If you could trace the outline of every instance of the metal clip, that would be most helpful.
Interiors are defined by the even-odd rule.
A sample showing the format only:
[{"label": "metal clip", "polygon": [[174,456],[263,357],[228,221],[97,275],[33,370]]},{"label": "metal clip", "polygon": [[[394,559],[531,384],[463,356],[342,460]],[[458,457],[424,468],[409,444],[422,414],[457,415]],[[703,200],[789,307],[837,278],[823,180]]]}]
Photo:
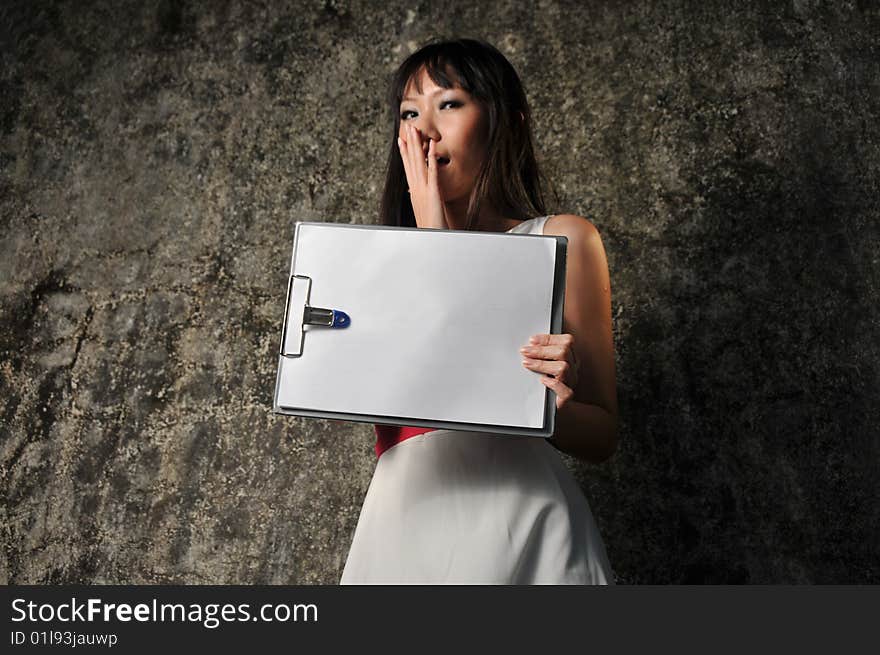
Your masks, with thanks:
[{"label": "metal clip", "polygon": [[311,286],[311,280],[308,276],[293,275],[289,280],[280,353],[283,357],[297,357],[302,355],[305,335],[304,325],[312,325],[333,328],[348,328],[351,322],[350,316],[341,310],[312,307],[308,304]]},{"label": "metal clip", "polygon": [[350,317],[345,313],[339,310],[326,309],[306,306],[304,313],[303,324],[316,325],[324,326],[334,328],[342,328],[347,327],[350,323]]}]

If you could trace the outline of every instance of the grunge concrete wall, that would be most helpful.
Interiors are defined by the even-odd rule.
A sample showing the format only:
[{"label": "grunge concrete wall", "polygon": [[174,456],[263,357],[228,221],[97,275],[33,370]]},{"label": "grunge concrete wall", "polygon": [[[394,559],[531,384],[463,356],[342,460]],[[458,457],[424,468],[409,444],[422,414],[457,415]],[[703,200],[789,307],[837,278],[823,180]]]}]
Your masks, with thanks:
[{"label": "grunge concrete wall", "polygon": [[878,532],[880,304],[880,170],[880,14],[875,2],[505,2],[485,3],[373,2],[58,2],[7,0],[0,9],[0,392],[1,581],[7,583],[336,583],[374,465],[371,426],[274,416],[271,411],[276,349],[294,220],[375,223],[390,123],[382,103],[386,78],[402,58],[434,34],[478,36],[497,44],[519,70],[533,105],[539,154],[560,195],[552,211],[585,214],[601,230],[610,261],[623,442],[614,459],[598,467],[567,460],[590,499],[620,583],[879,583]]}]

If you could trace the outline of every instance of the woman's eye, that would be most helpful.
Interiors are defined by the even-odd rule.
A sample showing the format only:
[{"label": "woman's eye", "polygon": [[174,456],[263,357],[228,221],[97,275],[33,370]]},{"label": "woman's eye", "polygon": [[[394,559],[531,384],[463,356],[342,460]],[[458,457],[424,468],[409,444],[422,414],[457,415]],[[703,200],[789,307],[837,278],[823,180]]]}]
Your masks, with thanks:
[{"label": "woman's eye", "polygon": [[[453,100],[449,100],[441,103],[440,106],[441,110],[445,105],[451,105],[455,107],[461,106],[460,102]],[[407,110],[402,112],[400,116],[401,120],[407,120],[408,114],[416,114],[411,110]]]}]

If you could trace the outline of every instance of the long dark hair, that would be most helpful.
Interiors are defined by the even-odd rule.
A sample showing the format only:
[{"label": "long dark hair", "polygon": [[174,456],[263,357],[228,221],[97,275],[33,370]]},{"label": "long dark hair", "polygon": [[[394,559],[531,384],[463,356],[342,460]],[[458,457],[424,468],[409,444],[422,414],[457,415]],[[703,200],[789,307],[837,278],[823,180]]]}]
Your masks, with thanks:
[{"label": "long dark hair", "polygon": [[546,214],[544,198],[544,179],[537,164],[532,143],[530,111],[522,84],[513,66],[493,45],[479,40],[462,38],[450,40],[432,40],[408,57],[392,75],[387,97],[394,123],[380,212],[382,225],[417,227],[408,193],[405,171],[396,140],[400,125],[400,106],[407,83],[424,67],[430,77],[439,87],[452,88],[455,82],[482,104],[487,113],[489,127],[487,153],[470,196],[467,213],[466,230],[473,229],[484,203],[488,201],[502,216],[523,220]]}]

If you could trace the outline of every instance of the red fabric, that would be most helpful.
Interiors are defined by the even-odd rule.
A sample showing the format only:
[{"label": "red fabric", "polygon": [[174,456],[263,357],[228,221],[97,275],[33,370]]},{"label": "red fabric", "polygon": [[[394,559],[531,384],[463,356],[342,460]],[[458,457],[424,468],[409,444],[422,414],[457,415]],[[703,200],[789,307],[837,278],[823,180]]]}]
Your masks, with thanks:
[{"label": "red fabric", "polygon": [[385,425],[374,425],[375,430],[377,437],[375,448],[377,459],[384,452],[393,446],[411,437],[434,430],[436,428],[420,427],[390,426]]}]

